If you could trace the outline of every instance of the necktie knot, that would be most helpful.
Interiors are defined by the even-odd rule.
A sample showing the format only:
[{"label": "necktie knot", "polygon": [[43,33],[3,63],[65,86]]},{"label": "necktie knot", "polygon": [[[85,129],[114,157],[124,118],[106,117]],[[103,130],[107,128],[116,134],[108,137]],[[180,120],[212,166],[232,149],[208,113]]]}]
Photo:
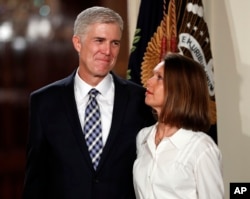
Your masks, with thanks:
[{"label": "necktie knot", "polygon": [[93,88],[88,92],[90,93],[88,93],[91,98],[95,98],[99,93],[99,91]]}]

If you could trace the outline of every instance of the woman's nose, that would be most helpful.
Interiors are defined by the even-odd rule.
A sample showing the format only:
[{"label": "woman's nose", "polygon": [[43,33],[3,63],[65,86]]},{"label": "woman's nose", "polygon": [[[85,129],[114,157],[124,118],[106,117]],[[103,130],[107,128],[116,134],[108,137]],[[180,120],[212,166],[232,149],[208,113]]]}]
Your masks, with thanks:
[{"label": "woman's nose", "polygon": [[152,77],[150,78],[146,81],[146,87],[149,87],[152,83]]}]

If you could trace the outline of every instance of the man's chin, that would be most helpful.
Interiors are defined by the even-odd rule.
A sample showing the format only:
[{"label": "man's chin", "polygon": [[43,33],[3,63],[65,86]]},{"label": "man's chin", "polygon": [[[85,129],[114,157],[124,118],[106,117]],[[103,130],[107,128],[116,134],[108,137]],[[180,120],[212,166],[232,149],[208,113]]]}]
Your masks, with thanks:
[{"label": "man's chin", "polygon": [[110,71],[105,71],[103,72],[97,72],[94,76],[97,78],[104,78],[109,72]]}]

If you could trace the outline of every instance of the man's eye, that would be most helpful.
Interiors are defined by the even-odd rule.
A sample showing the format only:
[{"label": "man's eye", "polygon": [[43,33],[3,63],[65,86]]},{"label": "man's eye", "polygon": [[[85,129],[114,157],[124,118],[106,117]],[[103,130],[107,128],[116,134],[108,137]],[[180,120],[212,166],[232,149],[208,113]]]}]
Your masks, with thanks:
[{"label": "man's eye", "polygon": [[94,42],[101,43],[103,42],[103,39],[98,38],[94,40],[96,41]]}]

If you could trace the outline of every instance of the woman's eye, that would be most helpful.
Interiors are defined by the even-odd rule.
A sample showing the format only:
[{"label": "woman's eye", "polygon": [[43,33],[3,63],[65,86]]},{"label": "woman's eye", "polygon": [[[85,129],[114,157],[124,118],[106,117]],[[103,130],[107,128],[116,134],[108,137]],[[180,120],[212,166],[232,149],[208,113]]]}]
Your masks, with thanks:
[{"label": "woman's eye", "polygon": [[120,46],[120,42],[118,41],[113,41],[113,45],[116,46]]},{"label": "woman's eye", "polygon": [[161,75],[157,75],[157,79],[160,80],[164,79],[163,78]]}]

